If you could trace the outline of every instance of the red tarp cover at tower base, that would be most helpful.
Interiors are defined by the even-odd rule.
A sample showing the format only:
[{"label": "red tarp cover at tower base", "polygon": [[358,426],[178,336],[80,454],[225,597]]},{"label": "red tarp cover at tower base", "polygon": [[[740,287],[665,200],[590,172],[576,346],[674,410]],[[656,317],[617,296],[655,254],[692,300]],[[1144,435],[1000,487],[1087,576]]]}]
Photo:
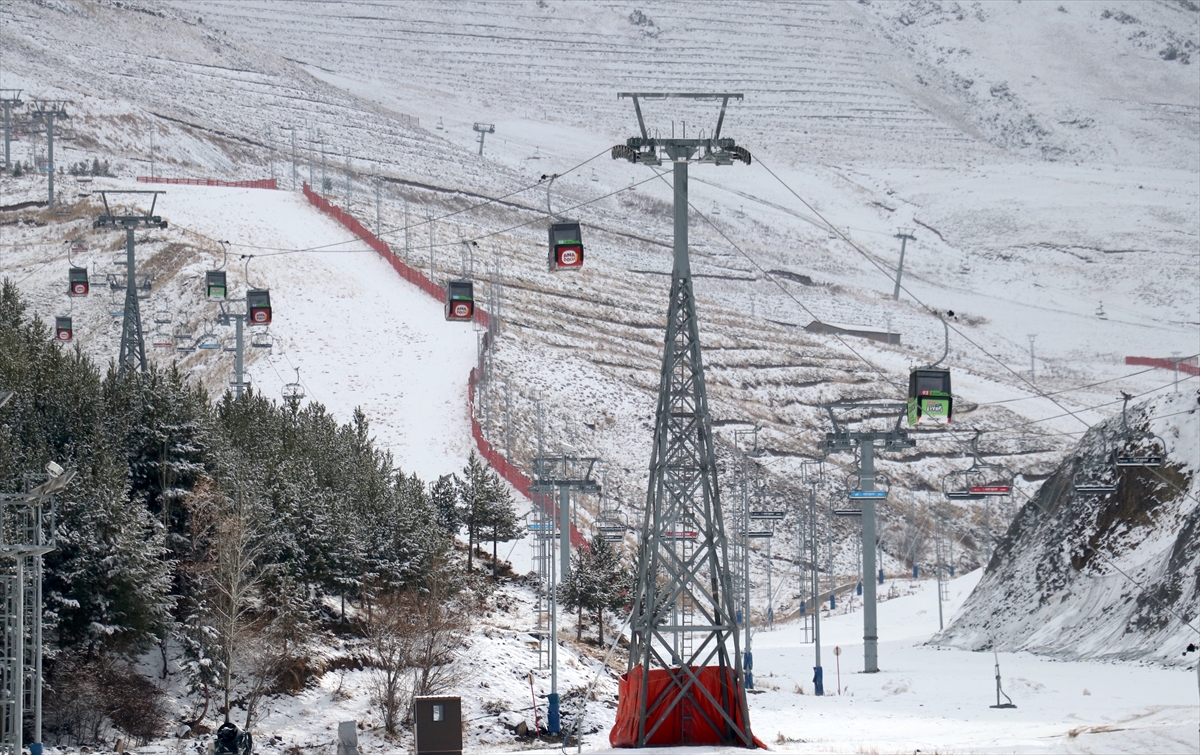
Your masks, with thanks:
[{"label": "red tarp cover at tower base", "polygon": [[[653,669],[649,672],[648,697],[653,703],[647,711],[646,732],[650,732],[665,715],[665,720],[648,737],[645,746],[712,745],[741,745],[736,733],[730,731],[717,707],[699,690],[689,690],[688,697],[672,707],[687,677],[681,669]],[[637,747],[642,670],[640,665],[619,678],[617,720],[608,738],[612,747]],[[706,688],[717,702],[722,700],[720,668],[714,667],[692,667],[698,678],[698,683]],[[737,705],[733,705],[731,717],[738,727],[749,729]],[[726,669],[727,697],[734,688],[733,671]],[[758,738],[753,738],[754,747],[768,749]],[[688,732],[684,731],[685,707],[689,715]],[[714,730],[710,720],[720,728]]]}]

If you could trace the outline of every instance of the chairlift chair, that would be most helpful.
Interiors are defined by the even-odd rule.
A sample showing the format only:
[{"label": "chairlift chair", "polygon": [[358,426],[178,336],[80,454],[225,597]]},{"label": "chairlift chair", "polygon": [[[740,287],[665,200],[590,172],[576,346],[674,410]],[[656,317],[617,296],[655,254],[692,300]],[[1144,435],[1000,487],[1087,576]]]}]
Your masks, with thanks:
[{"label": "chairlift chair", "polygon": [[87,296],[90,290],[88,276],[88,272],[86,267],[71,267],[69,271],[69,287],[68,292],[70,296]]},{"label": "chairlift chair", "polygon": [[248,325],[269,325],[272,319],[269,289],[249,289],[246,294]]},{"label": "chairlift chair", "polygon": [[171,316],[169,310],[165,308],[155,311],[153,318],[153,322],[158,325],[167,325],[171,324]]},{"label": "chairlift chair", "polygon": [[233,336],[227,336],[222,341],[222,349],[224,352],[233,353],[237,351],[237,347],[236,338]]},{"label": "chairlift chair", "polygon": [[907,412],[909,426],[921,423],[933,423],[946,424],[952,421],[951,375],[949,369],[933,368],[917,368],[910,373],[910,377]]},{"label": "chairlift chair", "polygon": [[67,342],[73,340],[73,332],[72,319],[69,315],[64,317],[56,317],[56,327],[55,325],[56,340]]},{"label": "chairlift chair", "polygon": [[211,329],[200,335],[196,340],[196,347],[202,350],[218,350],[222,348],[222,342]]},{"label": "chairlift chair", "polygon": [[976,490],[978,480],[974,480],[973,470],[969,469],[951,472],[943,477],[942,482],[943,495],[950,500],[979,500],[985,498],[985,494]]},{"label": "chairlift chair", "polygon": [[474,314],[473,284],[469,279],[448,280],[446,290],[445,319],[449,321],[472,321]]},{"label": "chairlift chair", "polygon": [[580,223],[572,221],[552,222],[549,228],[549,267],[551,271],[582,268],[584,260]]},{"label": "chairlift chair", "polygon": [[209,301],[225,301],[227,292],[226,277],[226,272],[222,270],[206,271],[205,282],[206,299]]},{"label": "chairlift chair", "polygon": [[1102,460],[1089,459],[1083,461],[1082,468],[1073,476],[1072,485],[1076,492],[1087,494],[1106,495],[1117,491],[1117,481],[1115,466]]},{"label": "chairlift chair", "polygon": [[1160,437],[1151,432],[1134,430],[1129,428],[1127,416],[1127,406],[1132,396],[1126,393],[1121,393],[1124,400],[1122,411],[1122,431],[1114,444],[1113,459],[1116,467],[1161,467],[1166,453],[1166,444]]},{"label": "chairlift chair", "polygon": [[162,327],[160,327],[154,331],[152,343],[153,347],[158,348],[172,348],[174,344],[169,333]]},{"label": "chairlift chair", "polygon": [[252,334],[250,344],[252,348],[267,349],[271,349],[273,345],[273,339],[268,330],[262,332],[256,332]]}]

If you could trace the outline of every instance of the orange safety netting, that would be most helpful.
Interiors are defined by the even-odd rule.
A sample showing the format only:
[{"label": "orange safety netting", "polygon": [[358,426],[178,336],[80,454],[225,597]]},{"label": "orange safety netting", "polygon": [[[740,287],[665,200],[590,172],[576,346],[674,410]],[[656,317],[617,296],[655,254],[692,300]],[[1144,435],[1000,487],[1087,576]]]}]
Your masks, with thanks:
[{"label": "orange safety netting", "polygon": [[[680,696],[688,678],[681,668],[650,670],[647,688],[649,704],[647,708],[645,730],[648,734],[645,746],[700,745],[737,745],[741,743],[738,734],[729,726],[713,701],[694,685],[683,699],[673,705]],[[639,722],[642,688],[642,665],[619,678],[618,705],[615,725],[608,736],[612,747],[638,747]],[[728,712],[735,725],[749,732],[749,721],[744,721],[740,706],[736,704],[737,685],[732,669],[726,669],[723,694],[720,667],[692,667],[698,678],[698,684],[706,688],[716,701],[729,700]],[[761,741],[752,737],[754,747],[768,749]]]}]

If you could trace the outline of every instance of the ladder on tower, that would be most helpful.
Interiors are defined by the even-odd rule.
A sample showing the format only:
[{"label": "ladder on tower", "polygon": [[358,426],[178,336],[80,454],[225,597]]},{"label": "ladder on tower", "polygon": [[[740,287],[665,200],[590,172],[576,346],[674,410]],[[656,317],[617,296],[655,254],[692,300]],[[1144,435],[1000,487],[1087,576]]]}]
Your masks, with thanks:
[{"label": "ladder on tower", "polygon": [[550,572],[552,553],[553,520],[547,516],[548,496],[543,493],[535,493],[532,508],[534,513],[532,531],[534,540],[533,555],[534,567],[538,575],[538,586],[536,592],[535,621],[534,634],[538,641],[538,669],[549,669],[551,652],[550,623],[551,576]]}]

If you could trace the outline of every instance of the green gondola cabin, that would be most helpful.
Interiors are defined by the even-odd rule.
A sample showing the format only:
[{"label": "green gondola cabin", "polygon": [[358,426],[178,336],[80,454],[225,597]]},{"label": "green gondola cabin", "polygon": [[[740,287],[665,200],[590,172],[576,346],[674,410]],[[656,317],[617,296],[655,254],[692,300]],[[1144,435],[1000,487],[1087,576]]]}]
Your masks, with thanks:
[{"label": "green gondola cabin", "polygon": [[447,283],[446,293],[445,318],[449,321],[469,321],[473,319],[474,313],[473,284],[468,280],[454,280]]},{"label": "green gondola cabin", "polygon": [[272,312],[269,293],[268,289],[250,289],[246,295],[248,325],[269,325],[272,319]]},{"label": "green gondola cabin", "polygon": [[570,269],[580,269],[583,265],[583,250],[580,224],[576,222],[558,222],[550,224],[549,233],[549,261],[551,270]]},{"label": "green gondola cabin", "polygon": [[913,425],[924,423],[950,423],[952,416],[951,378],[949,370],[933,368],[924,368],[911,371],[907,406],[908,424]]},{"label": "green gondola cabin", "polygon": [[87,268],[81,267],[71,267],[69,271],[69,288],[68,292],[70,296],[87,296],[90,290],[88,276]]},{"label": "green gondola cabin", "polygon": [[206,298],[210,301],[222,301],[226,298],[227,288],[225,271],[208,271],[206,274],[205,286],[206,284]]}]

